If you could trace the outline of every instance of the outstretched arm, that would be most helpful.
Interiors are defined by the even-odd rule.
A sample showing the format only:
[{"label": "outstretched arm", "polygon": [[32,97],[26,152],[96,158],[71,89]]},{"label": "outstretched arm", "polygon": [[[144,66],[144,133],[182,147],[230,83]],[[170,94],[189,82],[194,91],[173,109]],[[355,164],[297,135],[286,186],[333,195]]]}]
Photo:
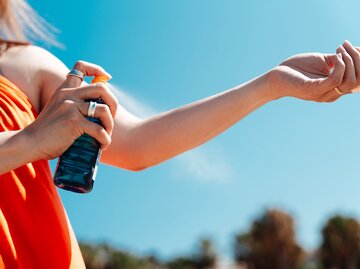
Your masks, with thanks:
[{"label": "outstretched arm", "polygon": [[329,55],[317,53],[301,54],[288,59],[267,73],[249,82],[218,94],[179,108],[157,115],[149,119],[133,122],[130,128],[122,127],[122,121],[119,117],[115,118],[115,126],[112,144],[104,155],[103,161],[109,164],[137,171],[160,163],[170,158],[204,143],[227,129],[253,111],[270,101],[286,96],[319,102],[332,102],[336,100],[343,94],[349,93],[360,85],[360,57],[359,48],[355,48],[346,40],[345,43],[337,49],[337,54]]},{"label": "outstretched arm", "polygon": [[[204,99],[167,112],[162,113],[146,120],[139,120],[124,132],[125,127],[120,117],[116,117],[112,143],[106,152],[104,152],[103,161],[109,164],[137,171],[155,165],[204,143],[227,129],[250,113],[268,102],[284,96],[295,96],[299,98],[316,101],[333,101],[340,97],[333,89],[341,84],[344,72],[344,65],[341,59],[336,55],[309,54],[300,56],[296,59],[288,59],[292,63],[297,64],[302,61],[311,61],[312,65],[317,64],[326,74],[309,74],[285,63],[267,73],[241,85]],[[310,69],[308,63],[302,67]],[[335,66],[334,73],[330,70]]]}]

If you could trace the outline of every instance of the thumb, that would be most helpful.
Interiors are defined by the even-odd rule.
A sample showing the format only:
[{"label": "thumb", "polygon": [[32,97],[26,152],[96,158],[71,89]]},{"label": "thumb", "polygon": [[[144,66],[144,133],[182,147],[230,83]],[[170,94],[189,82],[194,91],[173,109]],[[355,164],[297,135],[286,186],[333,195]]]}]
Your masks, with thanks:
[{"label": "thumb", "polygon": [[[111,75],[104,70],[101,66],[91,63],[83,61],[77,61],[73,68],[81,72],[86,76],[96,76],[101,75],[105,76],[109,79],[113,78],[112,77]],[[81,85],[82,81],[79,77],[71,75],[67,77],[62,86],[64,87],[71,88],[78,87]]]},{"label": "thumb", "polygon": [[328,77],[321,79],[320,80],[320,85],[324,92],[331,90],[339,86],[342,82],[345,71],[345,64],[343,60],[342,61],[342,57],[341,53],[337,54],[336,54],[328,56],[327,61],[329,62],[330,66],[333,66],[333,69],[331,73]]}]

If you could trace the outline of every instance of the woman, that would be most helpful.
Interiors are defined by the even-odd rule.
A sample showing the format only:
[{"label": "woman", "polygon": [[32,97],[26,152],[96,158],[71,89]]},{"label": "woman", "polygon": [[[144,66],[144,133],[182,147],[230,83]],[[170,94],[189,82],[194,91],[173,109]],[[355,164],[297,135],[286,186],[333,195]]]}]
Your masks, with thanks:
[{"label": "woman", "polygon": [[[261,106],[273,100],[288,96],[319,102],[332,102],[357,87],[360,81],[360,56],[359,49],[346,42],[336,50],[337,54],[303,54],[292,57],[266,73],[246,83],[193,103],[155,116],[145,120],[136,117],[124,109],[104,84],[87,85],[77,76],[66,76],[69,71],[63,63],[44,49],[28,44],[18,23],[22,21],[33,33],[46,40],[51,41],[33,19],[35,14],[24,0],[0,0],[2,21],[1,29],[0,86],[0,268],[81,268],[85,267],[76,239],[52,180],[52,176],[47,161],[60,155],[82,134],[86,133],[97,139],[105,150],[100,161],[120,168],[137,171],[150,167],[204,143],[225,130]],[[89,105],[83,99],[100,97],[109,105],[98,105],[94,115],[104,123],[104,128],[85,119]],[[73,68],[88,76],[103,75],[110,77],[101,67],[80,60]],[[9,39],[20,40],[15,42]]]}]

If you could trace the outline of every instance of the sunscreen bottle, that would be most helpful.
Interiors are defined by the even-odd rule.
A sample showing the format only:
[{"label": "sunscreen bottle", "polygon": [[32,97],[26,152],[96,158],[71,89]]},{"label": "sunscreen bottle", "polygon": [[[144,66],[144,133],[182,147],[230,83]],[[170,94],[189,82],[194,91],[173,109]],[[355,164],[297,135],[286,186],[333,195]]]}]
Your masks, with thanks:
[{"label": "sunscreen bottle", "polygon": [[[79,193],[87,193],[92,190],[98,168],[98,162],[101,156],[101,146],[99,142],[87,134],[83,134],[73,142],[74,143],[59,157],[55,172],[54,179],[55,185],[63,189]],[[95,76],[91,83],[95,83],[99,82],[106,83],[108,79],[106,76]],[[97,103],[104,104],[101,98],[96,99],[87,99],[84,101],[88,102],[92,101]],[[101,121],[97,118],[85,117],[90,121],[102,125]]]}]

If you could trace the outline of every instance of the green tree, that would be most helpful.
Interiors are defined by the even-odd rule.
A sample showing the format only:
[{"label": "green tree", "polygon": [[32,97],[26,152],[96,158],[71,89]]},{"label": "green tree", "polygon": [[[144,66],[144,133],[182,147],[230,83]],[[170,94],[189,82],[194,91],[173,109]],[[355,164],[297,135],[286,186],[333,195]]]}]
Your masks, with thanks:
[{"label": "green tree", "polygon": [[353,269],[360,268],[360,223],[354,218],[337,215],[329,219],[322,230],[322,243],[320,249],[320,259],[322,264],[325,268],[348,269]]},{"label": "green tree", "polygon": [[303,255],[303,251],[296,241],[294,227],[294,221],[290,215],[280,210],[268,210],[253,222],[250,232],[236,236],[234,250],[235,258],[236,262],[241,263],[245,262],[249,268],[256,269],[291,269],[298,268],[302,261]]},{"label": "green tree", "polygon": [[87,269],[159,269],[163,268],[157,261],[154,257],[145,258],[141,258],[123,251],[114,248],[106,244],[97,245],[87,244],[81,243],[80,246],[84,259]]},{"label": "green tree", "polygon": [[211,240],[209,239],[203,239],[205,240],[201,240],[199,249],[198,253],[196,257],[196,261],[199,269],[204,269],[215,268],[217,260],[217,254],[214,246]]},{"label": "green tree", "polygon": [[247,233],[243,233],[245,234],[240,234],[236,236],[235,240],[234,249],[234,254],[236,262],[241,263],[245,262],[246,263],[249,259],[251,252],[251,248],[250,244],[251,234]]},{"label": "green tree", "polygon": [[194,254],[188,257],[179,257],[167,263],[167,267],[170,269],[211,269],[216,267],[217,259],[217,254],[213,243],[209,238],[201,240],[198,248]]},{"label": "green tree", "polygon": [[178,257],[168,262],[166,267],[169,269],[198,269],[197,266],[196,261],[192,258],[194,257]]}]

